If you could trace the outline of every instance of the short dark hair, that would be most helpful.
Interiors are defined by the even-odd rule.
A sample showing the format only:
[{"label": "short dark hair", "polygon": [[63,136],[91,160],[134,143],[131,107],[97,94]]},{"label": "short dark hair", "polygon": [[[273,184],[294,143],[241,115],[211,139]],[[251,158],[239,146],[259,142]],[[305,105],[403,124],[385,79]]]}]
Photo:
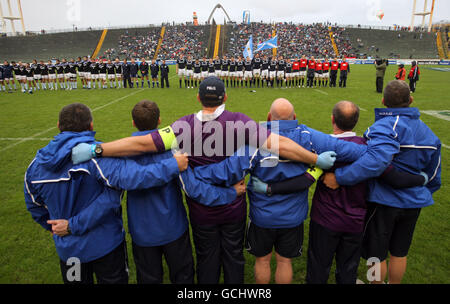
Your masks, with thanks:
[{"label": "short dark hair", "polygon": [[61,132],[69,131],[72,132],[78,132],[89,131],[93,119],[91,111],[86,105],[79,103],[74,103],[63,107],[59,114],[59,128]]},{"label": "short dark hair", "polygon": [[410,102],[410,89],[406,82],[399,80],[394,80],[389,82],[386,86],[384,90],[384,103],[387,107],[391,108],[395,108],[408,107]]},{"label": "short dark hair", "polygon": [[136,126],[139,131],[147,131],[152,130],[157,128],[160,115],[160,112],[159,108],[155,102],[147,100],[142,100],[133,107],[132,113],[132,117],[134,122]]},{"label": "short dark hair", "polygon": [[[347,102],[338,102],[334,107],[332,113],[334,120],[335,123],[338,128],[343,131],[351,131],[356,125],[359,119],[359,107],[354,104],[355,103]],[[343,111],[343,106],[341,106],[345,103],[349,103],[351,104],[353,108],[351,112],[347,111]]]}]

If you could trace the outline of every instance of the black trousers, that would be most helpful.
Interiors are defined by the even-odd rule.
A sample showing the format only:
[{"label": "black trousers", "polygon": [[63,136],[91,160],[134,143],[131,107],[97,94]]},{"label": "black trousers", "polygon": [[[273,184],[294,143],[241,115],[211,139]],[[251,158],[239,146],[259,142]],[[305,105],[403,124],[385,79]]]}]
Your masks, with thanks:
[{"label": "black trousers", "polygon": [[174,241],[161,246],[147,247],[141,247],[134,243],[132,244],[134,261],[135,261],[137,274],[137,284],[161,284],[163,281],[163,271],[162,256],[164,256],[169,269],[169,275],[171,283],[176,284],[194,284],[194,263],[192,253],[192,248],[189,233],[189,228],[181,237]]},{"label": "black trousers", "polygon": [[307,273],[306,280],[308,284],[325,284],[327,283],[334,255],[336,259],[336,271],[335,276],[337,284],[356,284],[357,272],[361,254],[362,233],[357,234],[337,232],[331,230],[311,220],[310,222],[309,235],[308,255],[307,260]]},{"label": "black trousers", "polygon": [[129,75],[123,75],[123,87],[126,88],[127,88],[127,83],[130,88],[134,87],[133,86],[133,82],[132,84],[131,76]]},{"label": "black trousers", "polygon": [[344,87],[345,89],[346,85],[347,77],[347,73],[346,71],[342,72],[341,70],[340,76],[339,87]]},{"label": "black trousers", "polygon": [[128,284],[128,262],[126,242],[124,240],[118,247],[103,257],[87,263],[81,263],[79,270],[79,278],[76,277],[76,271],[73,267],[78,267],[72,264],[67,265],[66,261],[60,260],[60,267],[64,284],[94,284],[94,273],[98,284]]},{"label": "black trousers", "polygon": [[409,79],[410,90],[411,92],[415,92],[416,86],[416,80],[412,79]]},{"label": "black trousers", "polygon": [[245,230],[245,220],[235,223],[215,225],[200,225],[192,224],[193,237],[196,250],[197,262],[197,279],[199,284],[218,284],[222,267],[223,269],[225,284],[242,284],[244,280],[244,271],[245,261],[243,253],[243,249]]},{"label": "black trousers", "polygon": [[168,75],[161,75],[161,88],[164,88],[166,84],[167,88],[171,87],[169,85]]},{"label": "black trousers", "polygon": [[376,77],[376,90],[378,93],[382,93],[383,91],[383,84],[384,80],[383,77]]},{"label": "black trousers", "polygon": [[335,72],[331,71],[330,74],[330,87],[336,87],[337,73],[338,72]]}]

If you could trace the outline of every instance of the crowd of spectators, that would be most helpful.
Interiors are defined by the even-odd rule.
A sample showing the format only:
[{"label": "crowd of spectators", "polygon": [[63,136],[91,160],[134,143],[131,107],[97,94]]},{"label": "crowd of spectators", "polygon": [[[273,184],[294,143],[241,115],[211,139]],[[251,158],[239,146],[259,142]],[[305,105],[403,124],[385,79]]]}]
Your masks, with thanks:
[{"label": "crowd of spectators", "polygon": [[105,51],[102,58],[113,59],[117,57],[122,58],[153,58],[153,56],[156,51],[161,30],[160,26],[154,28],[150,28],[146,34],[140,34],[136,32],[134,34],[130,34],[127,30],[125,34],[119,36],[118,46],[115,48],[110,48]]},{"label": "crowd of spectators", "polygon": [[[278,23],[274,25],[263,23],[245,24],[233,25],[229,33],[228,52],[230,56],[238,56],[242,54],[242,50],[251,35],[253,36],[254,50],[256,50],[257,44],[272,38],[274,28],[278,37],[278,48],[277,53],[287,58],[297,58],[303,55],[319,57],[333,57],[335,54],[329,34],[328,24],[317,23],[308,25],[288,23]],[[340,55],[349,55],[353,53],[353,48],[349,40],[345,35],[345,28],[334,27],[332,30],[334,39]],[[261,52],[264,54],[270,54],[271,50]]]},{"label": "crowd of spectators", "polygon": [[167,26],[165,32],[164,39],[157,58],[172,59],[177,59],[181,52],[185,55],[191,55],[196,57],[203,56],[206,51],[209,34],[209,27],[205,26],[181,25],[177,26]]}]

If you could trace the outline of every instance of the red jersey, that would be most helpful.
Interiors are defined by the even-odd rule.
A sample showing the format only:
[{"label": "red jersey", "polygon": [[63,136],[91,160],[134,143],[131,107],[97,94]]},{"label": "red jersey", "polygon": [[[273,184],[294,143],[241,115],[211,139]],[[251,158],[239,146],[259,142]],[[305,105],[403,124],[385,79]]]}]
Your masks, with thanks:
[{"label": "red jersey", "polygon": [[292,66],[292,70],[294,71],[298,71],[300,68],[300,62],[296,61],[295,61]]},{"label": "red jersey", "polygon": [[315,70],[318,71],[322,71],[322,63],[319,62],[317,63],[316,64]]},{"label": "red jersey", "polygon": [[339,63],[338,61],[334,61],[332,62],[331,63],[331,70],[337,71],[339,68]]},{"label": "red jersey", "polygon": [[330,68],[330,63],[328,62],[324,62],[322,68],[323,71],[327,71],[327,73]]},{"label": "red jersey", "polygon": [[412,66],[408,76],[408,80],[409,79],[417,80],[419,75],[420,75],[420,71],[417,65],[416,66]]},{"label": "red jersey", "polygon": [[348,62],[342,62],[340,66],[340,70],[343,71],[347,71],[349,69],[349,65]]},{"label": "red jersey", "polygon": [[301,59],[300,62],[300,67],[302,68],[306,68],[308,63],[308,60],[306,59]]},{"label": "red jersey", "polygon": [[316,63],[317,62],[310,60],[308,62],[308,69],[316,70],[315,69]]}]

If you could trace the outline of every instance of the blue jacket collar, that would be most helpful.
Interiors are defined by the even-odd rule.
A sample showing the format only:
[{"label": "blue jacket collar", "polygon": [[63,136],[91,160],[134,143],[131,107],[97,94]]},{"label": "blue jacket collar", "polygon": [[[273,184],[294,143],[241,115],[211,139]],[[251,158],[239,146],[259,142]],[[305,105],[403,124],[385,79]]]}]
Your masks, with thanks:
[{"label": "blue jacket collar", "polygon": [[43,148],[39,150],[36,156],[36,162],[47,168],[52,171],[57,171],[63,166],[69,162],[71,162],[71,151],[73,147],[80,143],[95,143],[95,131],[86,131],[84,132],[62,132],[55,136],[53,140],[49,144]]},{"label": "blue jacket collar", "polygon": [[376,121],[385,117],[394,116],[398,116],[398,115],[402,116],[406,116],[412,119],[419,119],[420,115],[418,108],[410,107],[406,108],[375,108],[375,121]]},{"label": "blue jacket collar", "polygon": [[278,124],[279,130],[282,131],[296,128],[297,126],[298,128],[298,120],[280,120],[276,121],[271,121],[263,123],[262,125],[268,127],[266,128],[271,128],[276,127],[271,125],[275,124]]}]

